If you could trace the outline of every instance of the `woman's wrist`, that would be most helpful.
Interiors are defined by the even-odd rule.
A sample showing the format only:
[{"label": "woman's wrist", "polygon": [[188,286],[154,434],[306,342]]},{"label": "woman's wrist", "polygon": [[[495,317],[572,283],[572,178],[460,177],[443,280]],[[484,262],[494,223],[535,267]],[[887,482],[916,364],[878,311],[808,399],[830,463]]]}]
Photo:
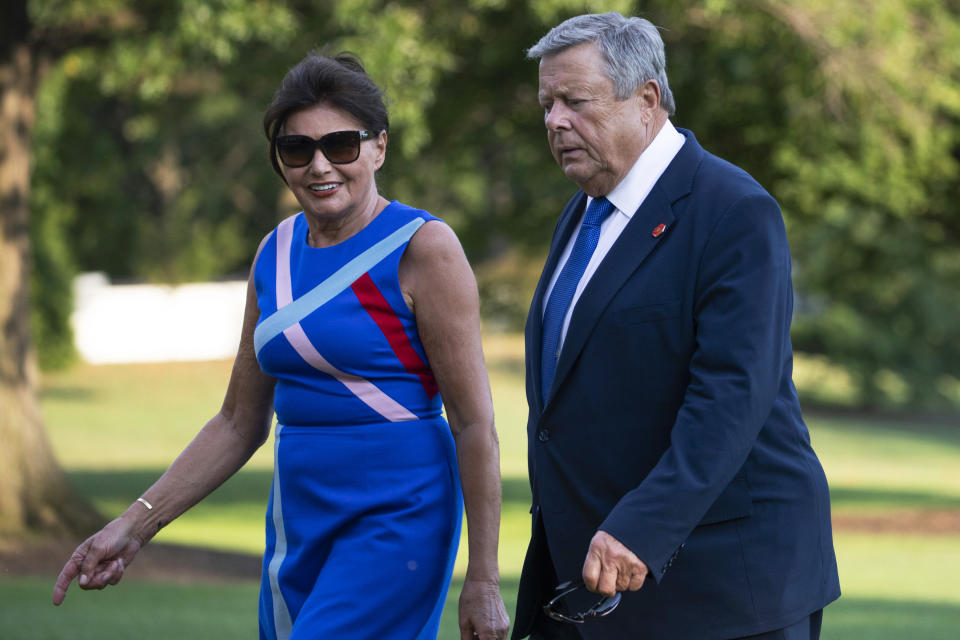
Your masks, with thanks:
[{"label": "woman's wrist", "polygon": [[499,586],[499,571],[496,562],[491,566],[478,566],[469,562],[465,574],[464,581],[485,582]]},{"label": "woman's wrist", "polygon": [[128,529],[128,534],[132,537],[142,546],[147,544],[162,526],[159,514],[152,503],[145,498],[141,497],[134,501],[118,519],[123,522]]}]

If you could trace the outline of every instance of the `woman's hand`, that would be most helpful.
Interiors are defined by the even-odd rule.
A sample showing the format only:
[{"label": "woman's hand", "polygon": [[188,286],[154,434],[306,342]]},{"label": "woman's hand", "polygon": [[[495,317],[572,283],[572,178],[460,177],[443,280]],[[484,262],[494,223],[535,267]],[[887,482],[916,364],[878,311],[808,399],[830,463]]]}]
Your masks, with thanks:
[{"label": "woman's hand", "polygon": [[509,620],[499,590],[499,585],[495,582],[490,582],[471,580],[465,580],[459,602],[459,616],[460,636],[461,640],[506,640],[509,627]]},{"label": "woman's hand", "polygon": [[[59,575],[53,591],[53,604],[61,605],[69,586],[75,577],[81,589],[100,589],[117,584],[136,554],[160,529],[208,495],[236,472],[268,437],[273,415],[272,399],[275,379],[263,373],[255,359],[254,332],[260,315],[252,266],[247,287],[247,298],[239,348],[221,410],[208,422],[157,482],[143,494],[149,502],[142,500],[132,503],[126,512],[77,547]],[[258,255],[266,243],[267,235],[258,249]]]},{"label": "woman's hand", "polygon": [[73,579],[79,577],[77,582],[80,588],[87,590],[100,590],[109,585],[116,585],[122,577],[125,567],[130,564],[142,545],[132,534],[132,526],[122,518],[117,518],[78,546],[58,576],[53,592],[53,603],[58,606],[63,602],[67,590]]}]

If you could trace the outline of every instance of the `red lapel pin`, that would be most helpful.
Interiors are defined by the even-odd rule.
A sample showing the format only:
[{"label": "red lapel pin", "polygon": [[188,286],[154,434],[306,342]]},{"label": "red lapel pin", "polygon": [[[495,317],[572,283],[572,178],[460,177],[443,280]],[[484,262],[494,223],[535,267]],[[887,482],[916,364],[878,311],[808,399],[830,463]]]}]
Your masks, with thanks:
[{"label": "red lapel pin", "polygon": [[654,228],[651,235],[655,238],[659,237],[666,230],[666,226],[664,223],[660,223]]}]

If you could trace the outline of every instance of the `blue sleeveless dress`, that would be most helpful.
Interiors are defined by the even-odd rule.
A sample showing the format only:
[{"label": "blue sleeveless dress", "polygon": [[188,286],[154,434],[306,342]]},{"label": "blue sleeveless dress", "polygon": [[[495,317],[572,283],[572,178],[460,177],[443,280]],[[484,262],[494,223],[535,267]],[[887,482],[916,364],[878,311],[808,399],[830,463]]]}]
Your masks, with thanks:
[{"label": "blue sleeveless dress", "polygon": [[275,640],[390,638],[435,640],[460,537],[462,498],[452,433],[441,414],[441,398],[398,282],[398,264],[411,237],[422,224],[437,217],[393,201],[359,233],[335,246],[315,249],[307,244],[308,226],[302,212],[283,221],[269,237],[253,271],[261,316],[255,334],[255,348],[261,368],[275,379],[275,472],[266,517],[266,542],[259,604],[260,639]]}]

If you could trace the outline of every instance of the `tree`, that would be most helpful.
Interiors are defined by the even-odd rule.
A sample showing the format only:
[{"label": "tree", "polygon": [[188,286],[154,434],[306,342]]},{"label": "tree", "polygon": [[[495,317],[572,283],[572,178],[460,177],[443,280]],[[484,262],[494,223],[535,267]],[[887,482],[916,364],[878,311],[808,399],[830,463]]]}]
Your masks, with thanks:
[{"label": "tree", "polygon": [[[868,406],[899,404],[941,408],[960,400],[960,341],[955,324],[960,311],[960,217],[955,204],[960,196],[960,19],[957,4],[926,0],[900,0],[878,3],[855,0],[712,0],[708,2],[649,1],[602,7],[645,16],[663,27],[670,81],[678,102],[677,124],[692,129],[707,149],[744,167],[774,194],[783,207],[793,251],[798,300],[793,337],[798,351],[824,355],[850,372],[859,403]],[[473,259],[517,251],[539,256],[560,207],[571,190],[548,156],[536,105],[536,66],[523,60],[523,51],[562,17],[591,9],[587,3],[530,1],[522,3],[476,2],[483,7],[450,32],[453,63],[440,79],[428,120],[431,140],[397,184],[449,213]],[[486,311],[499,302],[521,321],[526,311],[530,283],[517,260],[498,282],[480,277]]]},{"label": "tree", "polygon": [[186,66],[191,55],[168,57],[172,53],[187,52],[228,62],[240,44],[282,37],[293,22],[290,10],[255,0],[227,0],[201,5],[193,3],[105,2],[90,8],[89,3],[65,0],[17,0],[6,4],[0,28],[0,266],[0,322],[4,328],[0,347],[0,534],[19,537],[30,531],[78,535],[102,525],[102,517],[70,487],[49,446],[37,400],[37,371],[30,331],[30,226],[31,144],[38,86],[68,54],[107,55],[110,63],[96,69],[103,83],[133,88],[143,96],[170,95],[172,87],[190,73]]},{"label": "tree", "polygon": [[35,92],[45,61],[31,46],[31,27],[26,0],[7,4],[0,28],[0,206],[0,322],[4,329],[0,344],[0,502],[0,533],[18,535],[31,528],[55,532],[76,532],[93,528],[99,521],[96,512],[73,492],[55,461],[44,431],[36,394],[36,369],[30,342],[29,319],[29,250],[28,233],[30,154],[30,137],[33,124]]},{"label": "tree", "polygon": [[[895,400],[914,406],[942,407],[957,399],[960,346],[955,320],[960,314],[960,262],[957,258],[960,222],[955,203],[960,195],[960,18],[956,3],[916,0],[877,3],[827,0],[718,0],[690,23],[708,42],[713,55],[702,60],[704,78],[730,78],[733,82],[714,81],[710,101],[697,110],[698,118],[730,114],[739,143],[726,136],[714,139],[735,148],[729,153],[756,174],[783,206],[792,245],[799,299],[793,335],[797,350],[823,354],[849,369],[863,405],[882,406]],[[717,118],[701,129],[716,135],[725,123]],[[716,74],[717,59],[730,66]]]},{"label": "tree", "polygon": [[[295,208],[267,164],[259,117],[283,72],[313,47],[355,51],[386,94],[391,114],[390,155],[378,181],[385,195],[436,210],[455,226],[477,264],[503,253],[519,237],[522,249],[543,243],[540,223],[552,216],[554,199],[540,197],[564,179],[552,167],[544,145],[535,98],[535,63],[522,61],[522,51],[562,12],[576,12],[602,5],[628,11],[629,2],[606,2],[471,0],[459,6],[438,0],[340,0],[273,4],[272,20],[288,9],[289,21],[274,27],[275,41],[240,47],[207,42],[211,27],[228,21],[222,7],[243,5],[235,2],[184,2],[181,11],[156,11],[135,44],[121,38],[98,47],[71,47],[47,75],[38,101],[33,188],[34,257],[42,290],[67,289],[74,267],[105,272],[114,277],[165,282],[208,279],[243,273],[262,235]],[[65,323],[63,306],[38,306],[35,326],[46,362],[56,361]],[[517,318],[525,290],[505,278],[505,286],[484,286],[486,311],[507,310]],[[538,181],[523,181],[533,171]],[[514,210],[535,209],[514,217]]]},{"label": "tree", "polygon": [[[956,318],[960,313],[960,225],[954,203],[960,199],[960,19],[955,1],[911,0],[871,3],[860,0],[731,0],[691,1],[471,0],[453,5],[443,0],[311,0],[105,1],[33,0],[3,11],[2,255],[0,269],[0,320],[5,324],[0,368],[6,381],[30,381],[25,270],[30,130],[35,134],[31,221],[37,270],[48,292],[58,277],[63,295],[73,265],[118,276],[169,280],[217,277],[243,270],[262,235],[293,208],[265,164],[259,116],[282,72],[316,45],[357,51],[386,92],[391,112],[391,152],[378,180],[384,194],[433,210],[454,225],[479,273],[485,314],[521,323],[555,217],[572,188],[549,158],[536,99],[536,66],[522,55],[551,25],[574,13],[611,9],[642,15],[664,27],[670,80],[679,105],[675,123],[693,130],[705,148],[749,170],[782,204],[793,249],[798,300],[793,339],[798,350],[824,354],[853,373],[864,404],[883,404],[896,386],[907,403],[936,403],[960,395]],[[51,317],[67,308],[55,295],[38,299]],[[64,328],[63,318],[36,324],[44,339]],[[30,118],[34,94],[41,119]]]},{"label": "tree", "polygon": [[[70,489],[46,442],[36,394],[37,376],[29,323],[30,255],[28,228],[34,231],[45,294],[68,280],[72,264],[105,267],[121,275],[162,275],[165,280],[222,275],[247,265],[259,239],[277,221],[280,185],[267,168],[258,118],[285,70],[318,44],[338,39],[366,41],[368,66],[375,77],[384,78],[402,106],[393,112],[393,123],[401,133],[397,161],[416,152],[425,140],[424,110],[430,103],[437,74],[448,57],[418,8],[398,4],[379,7],[367,0],[269,2],[265,0],[180,0],[111,0],[94,4],[78,0],[18,0],[4,9],[0,49],[0,133],[0,320],[5,328],[0,350],[0,524],[5,534],[18,535],[30,530],[79,533],[99,525],[100,517]],[[42,335],[54,335],[63,318],[37,323]],[[45,308],[63,313],[63,299]],[[39,160],[31,177],[31,149]],[[398,47],[378,50],[385,40]],[[35,126],[37,108],[45,116]],[[42,144],[30,144],[35,132]]]}]

